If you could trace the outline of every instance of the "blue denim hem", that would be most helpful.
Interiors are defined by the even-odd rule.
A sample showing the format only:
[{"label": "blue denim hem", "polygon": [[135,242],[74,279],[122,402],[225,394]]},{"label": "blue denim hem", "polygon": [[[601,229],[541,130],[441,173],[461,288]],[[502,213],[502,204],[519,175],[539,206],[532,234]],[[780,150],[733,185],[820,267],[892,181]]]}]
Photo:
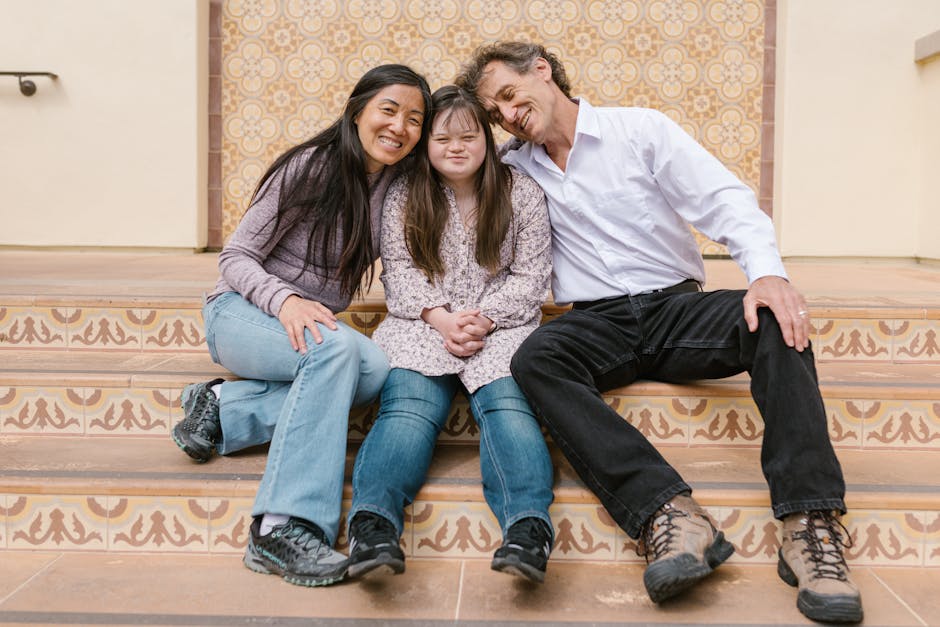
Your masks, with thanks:
[{"label": "blue denim hem", "polygon": [[773,505],[773,514],[776,519],[781,520],[788,515],[795,513],[814,511],[837,511],[841,516],[847,512],[843,498],[837,498],[817,499],[778,504]]}]

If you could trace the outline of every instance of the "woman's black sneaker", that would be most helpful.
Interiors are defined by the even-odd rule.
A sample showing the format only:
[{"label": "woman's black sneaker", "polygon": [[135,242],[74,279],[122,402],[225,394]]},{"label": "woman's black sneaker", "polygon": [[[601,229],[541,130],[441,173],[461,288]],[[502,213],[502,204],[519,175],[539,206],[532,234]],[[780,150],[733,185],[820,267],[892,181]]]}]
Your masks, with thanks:
[{"label": "woman's black sneaker", "polygon": [[532,517],[522,519],[511,525],[507,532],[502,545],[495,553],[491,565],[493,570],[521,577],[534,582],[543,583],[549,555],[551,551],[552,539],[548,525],[540,519]]},{"label": "woman's black sneaker", "polygon": [[261,516],[254,518],[250,528],[249,540],[243,562],[248,568],[258,573],[280,575],[289,583],[306,586],[322,586],[341,581],[346,573],[347,558],[331,547],[323,531],[315,524],[299,518],[291,517],[286,523],[273,527],[267,535],[260,535]]},{"label": "woman's black sneaker", "polygon": [[371,512],[360,511],[352,518],[349,528],[349,559],[348,576],[359,577],[368,574],[402,574],[405,569],[405,556],[399,545],[399,535],[394,525],[387,519]]},{"label": "woman's black sneaker", "polygon": [[196,461],[202,463],[209,460],[222,436],[219,402],[215,394],[210,388],[217,384],[223,383],[223,379],[218,378],[208,382],[188,385],[183,391],[181,401],[184,417],[172,430],[172,437],[175,443],[188,455]]}]

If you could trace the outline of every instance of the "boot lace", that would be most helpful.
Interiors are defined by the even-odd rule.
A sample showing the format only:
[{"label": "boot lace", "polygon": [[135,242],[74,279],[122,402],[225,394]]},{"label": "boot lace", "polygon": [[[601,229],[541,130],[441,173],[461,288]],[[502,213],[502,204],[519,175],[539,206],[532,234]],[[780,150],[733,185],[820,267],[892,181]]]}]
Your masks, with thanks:
[{"label": "boot lace", "polygon": [[532,548],[544,549],[550,545],[550,536],[546,531],[544,522],[537,518],[532,517],[522,519],[510,526],[506,533],[504,540],[504,545],[515,545],[525,549]]},{"label": "boot lace", "polygon": [[208,387],[195,395],[192,410],[188,419],[181,422],[180,428],[214,442],[218,439],[218,432],[217,423],[213,418],[213,414],[218,414],[218,401],[214,393]]},{"label": "boot lace", "polygon": [[291,518],[283,527],[280,534],[283,539],[288,543],[293,546],[298,554],[305,554],[312,551],[318,555],[325,550],[329,551],[329,546],[325,534],[318,526],[296,518]]},{"label": "boot lace", "polygon": [[689,514],[667,503],[648,519],[643,528],[638,542],[635,549],[637,555],[645,558],[648,564],[651,560],[656,561],[671,550],[673,541],[677,534],[676,519],[681,517],[690,518]]},{"label": "boot lace", "polygon": [[841,581],[847,581],[848,575],[848,568],[843,555],[843,548],[850,548],[852,544],[848,531],[842,523],[829,512],[816,511],[807,513],[807,519],[805,529],[793,533],[794,540],[803,540],[806,545],[802,552],[806,555],[813,568],[813,579],[831,579]]}]

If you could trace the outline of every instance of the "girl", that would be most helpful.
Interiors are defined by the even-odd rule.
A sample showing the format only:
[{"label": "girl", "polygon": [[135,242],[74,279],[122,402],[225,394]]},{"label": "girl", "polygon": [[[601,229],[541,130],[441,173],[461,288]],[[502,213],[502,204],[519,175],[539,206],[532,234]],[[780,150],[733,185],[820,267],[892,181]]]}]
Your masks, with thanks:
[{"label": "girl", "polygon": [[413,174],[394,183],[386,200],[382,228],[383,280],[389,314],[374,334],[375,341],[388,355],[392,369],[383,389],[379,415],[356,457],[353,479],[353,501],[350,517],[350,577],[376,570],[403,573],[405,556],[399,547],[404,506],[412,502],[424,481],[437,437],[446,420],[457,389],[465,391],[480,429],[480,457],[484,495],[503,532],[504,541],[492,560],[492,568],[542,582],[554,531],[547,511],[552,499],[552,467],[544,439],[527,401],[509,374],[510,359],[521,342],[538,324],[551,270],[549,222],[543,194],[530,178],[500,163],[485,113],[470,94],[448,85],[433,94],[433,122],[427,151],[417,154]]},{"label": "girl", "polygon": [[255,572],[280,574],[290,583],[313,586],[336,582],[345,575],[346,558],[331,548],[337,536],[344,475],[348,417],[351,406],[373,400],[389,372],[385,355],[369,339],[337,320],[336,314],[347,307],[376,258],[381,209],[386,192],[401,162],[421,140],[430,107],[430,91],[424,78],[402,65],[383,65],[370,70],[358,82],[347,101],[342,117],[316,136],[279,157],[263,177],[238,228],[219,256],[221,277],[203,310],[208,346],[213,359],[244,380],[216,381],[187,386],[181,398],[185,417],[171,432],[177,445],[196,461],[207,461],[215,449],[222,455],[270,441],[266,467],[257,493],[244,563]]}]

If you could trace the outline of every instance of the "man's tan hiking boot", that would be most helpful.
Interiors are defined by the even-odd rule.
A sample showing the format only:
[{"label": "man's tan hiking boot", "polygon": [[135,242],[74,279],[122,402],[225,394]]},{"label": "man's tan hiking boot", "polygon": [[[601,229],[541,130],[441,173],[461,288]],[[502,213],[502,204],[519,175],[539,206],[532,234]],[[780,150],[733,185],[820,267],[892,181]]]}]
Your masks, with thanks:
[{"label": "man's tan hiking boot", "polygon": [[734,552],[734,548],[715,527],[706,513],[691,496],[678,495],[655,512],[643,527],[637,552],[646,557],[648,565],[644,574],[644,583],[650,597],[655,603],[659,603],[687,589],[710,573]]},{"label": "man's tan hiking boot", "polygon": [[786,583],[799,588],[797,606],[804,615],[813,620],[825,622],[860,622],[864,616],[859,590],[849,577],[849,570],[843,555],[844,540],[843,533],[848,537],[848,532],[835,516],[828,512],[815,511],[788,515],[783,522],[783,535],[778,564],[778,574]]}]

